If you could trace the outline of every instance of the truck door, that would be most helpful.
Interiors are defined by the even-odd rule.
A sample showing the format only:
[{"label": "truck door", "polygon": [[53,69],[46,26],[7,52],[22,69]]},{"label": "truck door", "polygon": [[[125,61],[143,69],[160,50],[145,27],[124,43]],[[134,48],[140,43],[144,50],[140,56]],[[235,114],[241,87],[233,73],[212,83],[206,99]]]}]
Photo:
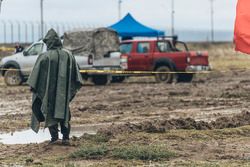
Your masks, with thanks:
[{"label": "truck door", "polygon": [[150,70],[150,63],[152,58],[150,42],[138,42],[137,44],[136,42],[135,48],[134,48],[132,53],[131,54],[128,58],[128,68],[129,70],[142,71]]}]

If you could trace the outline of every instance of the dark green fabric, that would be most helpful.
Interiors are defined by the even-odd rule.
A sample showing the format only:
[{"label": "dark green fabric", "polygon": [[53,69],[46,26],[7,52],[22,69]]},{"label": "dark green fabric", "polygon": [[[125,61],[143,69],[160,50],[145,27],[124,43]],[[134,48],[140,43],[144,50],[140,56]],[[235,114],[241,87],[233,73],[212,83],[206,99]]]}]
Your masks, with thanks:
[{"label": "dark green fabric", "polygon": [[45,122],[45,127],[52,126],[62,121],[65,121],[65,125],[68,125],[70,113],[69,108],[69,104],[81,86],[82,79],[76,62],[74,56],[67,51],[61,49],[62,45],[60,39],[53,29],[48,32],[48,33],[44,39],[48,49],[46,53],[40,55],[37,60],[32,72],[29,78],[27,83],[31,86],[33,94],[32,107],[32,116],[31,127],[35,132],[39,132],[40,122]]}]

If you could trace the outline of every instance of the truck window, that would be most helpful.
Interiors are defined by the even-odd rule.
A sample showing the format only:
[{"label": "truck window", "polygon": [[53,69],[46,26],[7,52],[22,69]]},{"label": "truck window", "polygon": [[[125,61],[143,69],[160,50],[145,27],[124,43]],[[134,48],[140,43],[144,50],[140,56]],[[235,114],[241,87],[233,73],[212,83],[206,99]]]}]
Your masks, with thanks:
[{"label": "truck window", "polygon": [[28,51],[28,53],[27,51],[28,55],[38,55],[42,53],[43,49],[43,44],[41,43],[37,44],[36,44],[31,47]]},{"label": "truck window", "polygon": [[140,42],[139,44],[138,42],[137,49],[137,53],[149,53],[150,49],[150,43],[148,42]]},{"label": "truck window", "polygon": [[177,41],[175,44],[176,51],[188,51],[188,49],[187,45],[183,42],[181,42]]},{"label": "truck window", "polygon": [[165,41],[159,41],[161,42],[157,42],[157,47],[159,52],[170,52],[171,51],[171,47],[169,43]]},{"label": "truck window", "polygon": [[121,44],[120,47],[120,51],[122,54],[126,54],[131,53],[132,49],[132,43],[123,43],[125,44]]}]

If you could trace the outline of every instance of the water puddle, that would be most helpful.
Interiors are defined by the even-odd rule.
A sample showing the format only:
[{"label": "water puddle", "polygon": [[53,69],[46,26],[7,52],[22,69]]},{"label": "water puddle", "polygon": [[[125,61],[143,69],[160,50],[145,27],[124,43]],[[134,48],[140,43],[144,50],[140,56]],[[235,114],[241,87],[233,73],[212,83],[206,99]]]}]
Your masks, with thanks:
[{"label": "water puddle", "polygon": [[[5,144],[23,144],[40,143],[50,140],[50,134],[48,128],[44,129],[46,130],[42,129],[38,132],[40,133],[36,133],[30,129],[28,130],[18,131],[18,132],[2,134],[0,132],[0,143]],[[85,126],[83,127],[72,127],[71,130],[70,137],[74,137],[72,136],[78,137],[82,136],[84,133],[91,134],[96,134],[98,127],[99,126]],[[62,139],[62,136],[60,132],[59,133],[59,138]]]}]

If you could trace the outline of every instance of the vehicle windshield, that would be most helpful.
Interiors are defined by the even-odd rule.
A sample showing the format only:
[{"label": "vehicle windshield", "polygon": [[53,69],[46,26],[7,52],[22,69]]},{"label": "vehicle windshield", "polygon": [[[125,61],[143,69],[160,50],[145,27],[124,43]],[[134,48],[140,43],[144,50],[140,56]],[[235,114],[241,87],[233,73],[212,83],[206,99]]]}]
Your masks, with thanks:
[{"label": "vehicle windshield", "polygon": [[125,44],[121,44],[120,47],[120,51],[122,54],[126,54],[131,53],[132,49],[132,43],[123,43]]},{"label": "vehicle windshield", "polygon": [[38,43],[36,44],[35,44],[25,50],[26,51],[28,55],[38,55],[42,53],[43,49],[43,43]]}]

